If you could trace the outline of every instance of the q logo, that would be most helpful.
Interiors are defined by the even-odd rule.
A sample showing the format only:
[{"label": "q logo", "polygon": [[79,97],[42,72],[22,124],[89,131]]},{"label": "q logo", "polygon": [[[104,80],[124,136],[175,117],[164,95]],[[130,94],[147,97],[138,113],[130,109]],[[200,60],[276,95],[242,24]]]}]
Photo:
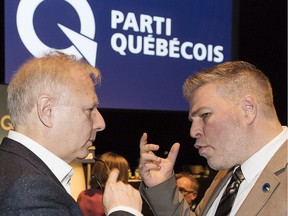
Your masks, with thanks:
[{"label": "q logo", "polygon": [[10,117],[9,115],[4,115],[1,119],[0,124],[2,129],[6,131],[12,130],[13,128]]},{"label": "q logo", "polygon": [[[58,49],[67,54],[72,54],[80,58],[84,57],[90,64],[94,66],[96,65],[97,43],[92,40],[95,36],[95,21],[93,13],[91,8],[87,1],[88,0],[64,0],[67,2],[73,7],[78,14],[81,26],[80,33],[76,32],[61,24],[57,23],[58,26],[71,42],[73,44],[69,47],[64,49]],[[32,55],[36,57],[40,57],[46,52],[52,48],[43,43],[38,37],[35,31],[33,24],[33,20],[34,14],[37,8],[44,0],[20,0],[18,6],[16,18],[17,28],[21,39],[23,43]]]}]

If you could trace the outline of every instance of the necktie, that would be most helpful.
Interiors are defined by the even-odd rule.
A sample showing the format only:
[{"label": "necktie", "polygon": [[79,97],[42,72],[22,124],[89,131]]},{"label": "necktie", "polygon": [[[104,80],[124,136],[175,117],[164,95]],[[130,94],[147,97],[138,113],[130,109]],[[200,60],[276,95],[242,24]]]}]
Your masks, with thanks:
[{"label": "necktie", "polygon": [[244,177],[240,165],[235,171],[233,174],[231,179],[227,187],[224,192],[217,209],[216,212],[215,216],[226,216],[230,214],[230,213],[236,197],[237,195],[238,190],[241,183],[245,178]]}]

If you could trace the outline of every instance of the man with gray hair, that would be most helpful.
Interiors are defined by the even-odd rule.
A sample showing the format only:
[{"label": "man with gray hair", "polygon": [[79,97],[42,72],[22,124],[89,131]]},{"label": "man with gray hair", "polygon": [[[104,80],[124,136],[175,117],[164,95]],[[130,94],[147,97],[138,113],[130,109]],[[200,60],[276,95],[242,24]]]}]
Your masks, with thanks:
[{"label": "man with gray hair", "polygon": [[[88,155],[89,150],[96,138],[96,134],[105,129],[105,122],[98,109],[99,101],[94,87],[100,80],[100,71],[84,61],[60,52],[52,52],[40,58],[33,58],[22,65],[12,79],[8,87],[8,109],[14,129],[9,132],[8,137],[4,138],[0,147],[0,215],[30,215],[47,215],[76,216],[81,215],[80,209],[70,194],[70,181],[73,171],[69,164],[75,160],[84,158]],[[136,210],[141,212],[142,202],[139,192],[123,183],[118,185],[118,196],[106,196],[106,213],[117,216],[132,215],[128,210],[132,210],[132,214]],[[119,172],[112,169],[109,184],[116,184]],[[123,196],[124,192],[129,196]]]}]

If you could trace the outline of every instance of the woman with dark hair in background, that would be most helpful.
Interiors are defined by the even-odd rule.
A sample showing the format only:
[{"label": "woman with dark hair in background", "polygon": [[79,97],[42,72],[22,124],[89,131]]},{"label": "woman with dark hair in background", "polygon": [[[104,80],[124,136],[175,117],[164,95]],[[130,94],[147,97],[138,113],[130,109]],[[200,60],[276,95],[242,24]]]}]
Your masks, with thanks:
[{"label": "woman with dark hair in background", "polygon": [[81,192],[78,197],[77,202],[80,208],[83,215],[86,216],[105,216],[103,202],[103,197],[104,187],[110,172],[113,168],[117,168],[120,172],[119,174],[118,181],[121,181],[126,184],[128,183],[128,173],[129,165],[126,159],[122,156],[112,152],[106,152],[98,159],[96,159],[92,169],[91,181],[90,182],[91,189],[88,189]]}]

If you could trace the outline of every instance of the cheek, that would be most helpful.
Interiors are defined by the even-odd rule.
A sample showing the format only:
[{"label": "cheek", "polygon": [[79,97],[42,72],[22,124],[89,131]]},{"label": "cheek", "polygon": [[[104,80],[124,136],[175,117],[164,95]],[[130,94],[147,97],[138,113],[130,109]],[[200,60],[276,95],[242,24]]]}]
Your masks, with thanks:
[{"label": "cheek", "polygon": [[192,196],[191,199],[194,200],[197,198],[197,195],[190,195]]},{"label": "cheek", "polygon": [[225,158],[234,156],[235,152],[237,152],[239,136],[239,131],[237,127],[233,124],[232,124],[227,121],[223,121],[219,123],[207,125],[207,127],[205,130],[205,136],[207,144],[212,147],[213,152],[209,152],[213,155],[214,155],[214,159],[223,160],[227,160],[223,158]]},{"label": "cheek", "polygon": [[76,139],[88,139],[90,136],[92,130],[92,126],[91,121],[88,120],[87,117],[83,117],[85,118],[80,119],[79,118],[77,122],[73,122],[74,126],[72,128],[71,134],[73,134],[74,138],[76,135]]},{"label": "cheek", "polygon": [[235,160],[237,160],[237,159],[241,153],[239,148],[241,145],[241,133],[238,126],[227,121],[225,122],[223,121],[222,123],[215,125],[208,129],[212,129],[209,132],[210,136],[207,136],[207,139],[209,139],[209,143],[213,148],[213,157],[210,158],[210,162],[212,167],[219,169],[224,169],[229,168],[234,165]]},{"label": "cheek", "polygon": [[67,123],[71,125],[71,127],[83,129],[84,130],[86,128],[91,127],[92,123],[91,122],[93,121],[89,120],[89,119],[85,113],[71,113],[67,118]]},{"label": "cheek", "polygon": [[213,145],[218,145],[219,141],[216,140],[222,140],[225,135],[223,134],[225,134],[227,130],[227,126],[226,128],[225,123],[223,125],[223,122],[209,122],[209,123],[205,125],[204,131],[205,137],[210,145],[215,146]]},{"label": "cheek", "polygon": [[63,124],[59,125],[61,131],[62,130],[64,132],[67,140],[70,140],[71,143],[76,143],[83,144],[90,138],[92,127],[91,120],[90,122],[86,115],[82,114],[83,115],[75,114],[70,116],[64,117],[67,119],[63,119],[65,123],[61,123]]}]

